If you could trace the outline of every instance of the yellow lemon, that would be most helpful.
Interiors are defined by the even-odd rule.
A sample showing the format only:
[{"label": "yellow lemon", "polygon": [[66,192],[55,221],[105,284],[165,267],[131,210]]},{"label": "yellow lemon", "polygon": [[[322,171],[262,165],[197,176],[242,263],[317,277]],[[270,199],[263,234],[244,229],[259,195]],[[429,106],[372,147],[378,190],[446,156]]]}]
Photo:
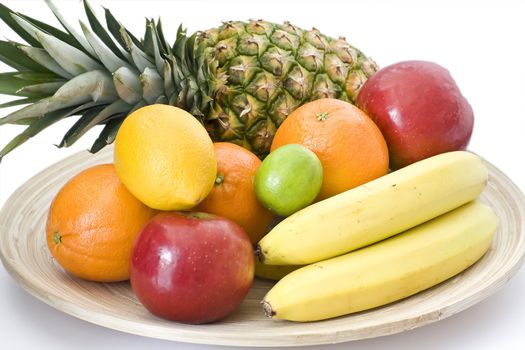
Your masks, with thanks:
[{"label": "yellow lemon", "polygon": [[217,164],[212,141],[204,127],[189,113],[179,108],[166,105],[152,105],[136,110],[125,119],[116,136],[114,154],[114,164],[120,179],[130,192],[143,203],[152,208],[162,210],[186,210],[192,208],[204,199],[212,189],[216,176]]}]

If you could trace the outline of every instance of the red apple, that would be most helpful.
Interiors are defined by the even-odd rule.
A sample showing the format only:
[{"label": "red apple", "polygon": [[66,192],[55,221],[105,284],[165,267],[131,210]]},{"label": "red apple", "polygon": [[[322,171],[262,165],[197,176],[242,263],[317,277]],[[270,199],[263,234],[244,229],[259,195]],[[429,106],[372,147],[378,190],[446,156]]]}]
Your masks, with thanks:
[{"label": "red apple", "polygon": [[391,65],[382,69],[375,74],[364,84],[357,98],[357,106],[370,116],[378,126],[382,132],[388,145],[390,154],[390,168],[396,169],[440,153],[466,149],[472,133],[474,118],[471,106],[463,96],[448,70],[435,63],[422,61],[407,61]]},{"label": "red apple", "polygon": [[190,324],[209,323],[226,317],[238,307],[246,295],[252,284],[254,273],[254,254],[250,239],[239,225],[225,218],[203,213],[188,213],[164,212],[157,215],[147,223],[137,238],[133,249],[130,267],[130,279],[132,288],[141,303],[152,313],[162,318]]}]

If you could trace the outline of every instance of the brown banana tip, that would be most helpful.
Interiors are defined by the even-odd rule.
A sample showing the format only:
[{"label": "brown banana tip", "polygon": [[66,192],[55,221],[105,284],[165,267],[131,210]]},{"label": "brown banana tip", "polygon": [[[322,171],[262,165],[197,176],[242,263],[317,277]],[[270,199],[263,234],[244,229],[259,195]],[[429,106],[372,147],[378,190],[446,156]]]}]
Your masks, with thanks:
[{"label": "brown banana tip", "polygon": [[264,300],[261,302],[265,316],[271,318],[276,315],[276,313],[272,308],[271,304],[268,301]]},{"label": "brown banana tip", "polygon": [[263,252],[259,244],[257,244],[255,250],[255,254],[258,259],[261,263],[264,263],[265,259],[265,257]]}]

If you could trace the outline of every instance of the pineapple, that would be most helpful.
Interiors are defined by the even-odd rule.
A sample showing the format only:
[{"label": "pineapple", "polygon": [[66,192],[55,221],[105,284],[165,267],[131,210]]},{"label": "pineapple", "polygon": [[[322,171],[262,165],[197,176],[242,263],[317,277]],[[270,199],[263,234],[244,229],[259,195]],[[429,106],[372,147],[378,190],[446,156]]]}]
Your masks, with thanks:
[{"label": "pineapple", "polygon": [[0,124],[24,124],[28,127],[0,150],[0,158],[47,127],[64,118],[81,115],[59,143],[60,148],[70,146],[91,128],[101,124],[105,126],[89,151],[96,152],[113,141],[120,125],[127,115],[138,108],[151,104],[169,104],[188,110],[205,126],[213,140],[234,142],[250,150],[262,158],[268,153],[276,129],[295,108],[308,101],[329,97],[354,102],[361,86],[377,69],[374,62],[341,38],[336,39],[325,36],[316,29],[303,30],[287,22],[281,25],[259,20],[225,22],[219,27],[189,35],[180,26],[173,46],[166,40],[162,28],[161,21],[147,20],[145,36],[139,40],[116,20],[109,10],[105,9],[106,27],[100,23],[86,0],[83,5],[90,25],[81,22],[82,35],[69,24],[50,0],[45,1],[65,29],[59,29],[22,14],[15,13],[0,3],[0,18],[26,42],[0,41],[0,60],[14,68],[14,72],[0,73],[0,93],[24,97],[4,104],[0,107],[26,106],[0,119]]}]

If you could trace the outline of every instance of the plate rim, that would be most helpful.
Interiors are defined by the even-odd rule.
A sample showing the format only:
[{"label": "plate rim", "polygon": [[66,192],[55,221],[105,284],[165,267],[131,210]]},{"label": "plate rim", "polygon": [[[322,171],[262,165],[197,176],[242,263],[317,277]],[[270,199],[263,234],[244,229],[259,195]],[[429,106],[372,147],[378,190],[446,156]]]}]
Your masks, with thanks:
[{"label": "plate rim", "polygon": [[[263,339],[244,338],[241,333],[234,341],[229,337],[220,337],[219,333],[215,332],[212,340],[208,337],[195,337],[203,331],[194,331],[193,328],[177,329],[173,336],[167,336],[160,326],[158,331],[151,333],[151,325],[148,325],[150,331],[138,332],[140,322],[124,319],[113,315],[105,314],[95,320],[88,312],[74,312],[75,308],[66,309],[63,305],[75,304],[67,300],[49,296],[44,288],[27,280],[17,269],[14,262],[9,261],[5,252],[4,240],[0,240],[0,260],[11,277],[28,293],[39,300],[59,311],[87,322],[111,329],[130,334],[171,341],[210,345],[246,346],[259,347],[295,346],[333,344],[390,335],[410,330],[444,319],[460,312],[480,302],[503,288],[512,277],[518,272],[525,261],[525,242],[519,246],[517,258],[513,265],[482,289],[483,295],[479,296],[480,290],[471,290],[460,300],[420,314],[416,317],[410,317],[390,322],[389,331],[377,335],[373,329],[384,327],[384,323],[366,327],[368,335],[356,337],[355,333],[364,328],[347,330],[335,330],[336,336],[328,339],[326,333],[322,327],[313,332],[306,334],[298,332],[294,336],[302,340],[295,342],[288,341],[282,342],[282,335],[265,334]],[[88,161],[91,165],[98,164],[112,151],[112,147],[107,147],[95,155],[85,151],[81,151],[68,156],[50,165],[29,178],[10,195],[0,210],[0,223],[7,225],[10,221],[8,210],[26,188],[44,174],[51,172],[55,168],[59,168],[76,159],[79,168],[86,168],[82,161]],[[516,200],[518,213],[520,214],[522,227],[525,226],[525,196],[519,187],[502,171],[492,163],[484,159],[490,174],[497,175],[501,182],[505,183]],[[134,332],[120,325],[124,323],[133,326]],[[521,237],[525,234],[521,229]]]}]

